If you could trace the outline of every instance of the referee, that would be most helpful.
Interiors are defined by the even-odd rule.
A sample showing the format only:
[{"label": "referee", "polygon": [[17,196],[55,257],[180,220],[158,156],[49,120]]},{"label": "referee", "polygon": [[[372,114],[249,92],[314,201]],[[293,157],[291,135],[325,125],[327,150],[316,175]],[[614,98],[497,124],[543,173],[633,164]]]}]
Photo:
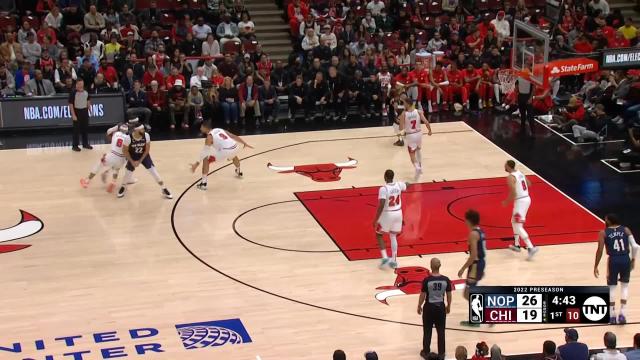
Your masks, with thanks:
[{"label": "referee", "polygon": [[91,150],[92,148],[88,141],[89,109],[91,106],[90,96],[84,87],[84,81],[80,78],[78,78],[74,90],[70,93],[68,101],[73,123],[73,144],[72,151],[82,151],[79,147],[79,138],[81,133],[83,148]]},{"label": "referee", "polygon": [[[423,280],[421,292],[417,309],[418,314],[422,314],[423,324],[423,347],[420,354],[425,360],[430,352],[430,346],[433,326],[435,325],[438,337],[438,359],[444,359],[445,353],[445,337],[446,315],[450,312],[452,284],[449,278],[439,273],[441,263],[438,258],[432,258],[430,262],[431,274]],[[443,302],[446,292],[447,303]]]}]

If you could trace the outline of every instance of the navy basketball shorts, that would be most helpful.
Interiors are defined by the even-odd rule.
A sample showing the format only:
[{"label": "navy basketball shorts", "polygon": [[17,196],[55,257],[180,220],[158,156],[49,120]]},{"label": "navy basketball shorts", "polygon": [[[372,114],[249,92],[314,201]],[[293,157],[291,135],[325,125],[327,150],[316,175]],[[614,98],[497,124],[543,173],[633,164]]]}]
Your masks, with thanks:
[{"label": "navy basketball shorts", "polygon": [[467,277],[467,282],[466,280],[467,285],[474,285],[480,281],[484,277],[485,261],[483,260],[477,260],[468,268]]},{"label": "navy basketball shorts", "polygon": [[[147,169],[149,169],[154,166],[153,162],[149,154],[142,160],[141,164]],[[135,172],[135,167],[129,162],[127,162],[126,167],[126,169],[133,172],[134,170]],[[137,161],[137,159],[134,159],[134,161]]]},{"label": "navy basketball shorts", "polygon": [[628,283],[630,279],[631,263],[630,258],[626,255],[622,255],[618,256],[610,256],[608,260],[608,264],[607,285],[616,285],[619,281],[624,283]]}]

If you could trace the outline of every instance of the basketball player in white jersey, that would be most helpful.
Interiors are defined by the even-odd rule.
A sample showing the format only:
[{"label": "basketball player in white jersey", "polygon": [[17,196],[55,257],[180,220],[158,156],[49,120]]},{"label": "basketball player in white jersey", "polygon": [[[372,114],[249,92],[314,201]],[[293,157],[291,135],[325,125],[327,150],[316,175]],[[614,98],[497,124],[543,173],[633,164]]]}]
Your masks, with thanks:
[{"label": "basketball player in white jersey", "polygon": [[213,128],[209,122],[204,122],[200,129],[202,133],[206,135],[205,144],[200,154],[199,160],[191,164],[191,171],[195,172],[202,160],[202,177],[201,181],[197,186],[198,190],[207,190],[207,178],[209,171],[209,163],[216,161],[231,160],[235,167],[235,172],[238,177],[242,177],[243,174],[240,168],[240,160],[237,156],[241,149],[239,143],[244,147],[253,148],[242,139],[228,131],[218,128]]},{"label": "basketball player in white jersey", "polygon": [[113,170],[112,177],[112,182],[107,185],[107,192],[113,192],[119,171],[125,163],[126,159],[123,150],[123,146],[128,133],[129,126],[125,123],[123,124],[119,124],[107,130],[107,137],[111,136],[110,147],[110,151],[102,156],[99,162],[94,167],[86,178],[80,179],[80,183],[83,188],[87,188],[94,177],[103,170],[102,175],[103,182],[106,182],[107,174],[110,170]]},{"label": "basketball player in white jersey", "polygon": [[[386,170],[384,174],[384,178],[386,184],[379,189],[378,198],[379,201],[376,215],[373,223],[376,233],[376,237],[382,255],[381,268],[387,265],[395,269],[397,266],[397,254],[398,250],[397,235],[401,233],[403,223],[401,193],[406,190],[410,184],[405,182],[394,181],[394,172],[391,170]],[[392,255],[390,259],[387,255],[386,246],[383,239],[385,233],[389,234],[391,245]]]},{"label": "basketball player in white jersey", "polygon": [[505,164],[505,171],[510,174],[506,177],[509,189],[509,195],[502,203],[504,206],[513,201],[513,208],[511,221],[514,234],[514,244],[509,247],[512,251],[521,252],[520,239],[524,242],[528,251],[528,260],[531,260],[538,251],[538,248],[533,246],[528,234],[524,228],[527,213],[531,203],[531,199],[529,195],[529,190],[531,183],[521,171],[515,169],[516,163],[512,160],[508,160]]},{"label": "basketball player in white jersey", "polygon": [[399,119],[401,133],[404,133],[407,146],[412,164],[414,165],[417,178],[422,172],[422,158],[421,154],[422,138],[422,124],[425,124],[427,128],[427,135],[431,136],[432,134],[431,128],[429,122],[422,111],[415,108],[413,101],[405,95],[402,95],[402,99],[404,103],[404,110]]}]

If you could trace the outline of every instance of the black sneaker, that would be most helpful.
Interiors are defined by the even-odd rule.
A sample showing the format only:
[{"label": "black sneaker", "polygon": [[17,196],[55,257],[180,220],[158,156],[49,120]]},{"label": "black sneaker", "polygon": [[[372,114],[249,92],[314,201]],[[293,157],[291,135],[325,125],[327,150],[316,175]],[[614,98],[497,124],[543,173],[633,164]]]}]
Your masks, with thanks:
[{"label": "black sneaker", "polygon": [[398,146],[404,146],[404,144],[403,140],[398,139],[393,145]]},{"label": "black sneaker", "polygon": [[121,186],[119,190],[118,189],[117,197],[120,198],[124,197],[126,189],[124,186]]},{"label": "black sneaker", "polygon": [[94,148],[90,145],[83,145],[83,148],[88,150],[92,150]]},{"label": "black sneaker", "polygon": [[205,190],[207,190],[207,183],[201,182],[196,186],[199,190],[207,191]]},{"label": "black sneaker", "polygon": [[78,146],[74,146],[73,145],[72,150],[76,152],[80,152],[81,150]]},{"label": "black sneaker", "polygon": [[162,193],[164,197],[168,199],[172,199],[173,197],[169,190],[165,188],[163,190],[162,188]]},{"label": "black sneaker", "polygon": [[237,169],[236,167],[235,172],[238,177],[242,177],[243,175],[242,171],[238,168]]}]

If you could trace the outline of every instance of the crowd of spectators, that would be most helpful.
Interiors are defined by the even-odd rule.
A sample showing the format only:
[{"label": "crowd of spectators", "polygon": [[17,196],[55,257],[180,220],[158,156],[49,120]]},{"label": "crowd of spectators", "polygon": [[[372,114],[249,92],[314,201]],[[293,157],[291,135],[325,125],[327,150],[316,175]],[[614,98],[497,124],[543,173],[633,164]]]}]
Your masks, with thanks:
[{"label": "crowd of spectators", "polygon": [[[636,360],[640,359],[640,333],[635,334],[633,338],[633,343],[632,348],[622,351],[618,349],[616,335],[612,332],[606,332],[603,337],[604,349],[594,350],[590,351],[587,345],[579,341],[579,336],[578,331],[574,328],[566,328],[564,331],[564,344],[557,346],[555,342],[550,340],[543,341],[542,350],[540,354],[518,354],[513,356],[519,359],[529,358],[533,359],[556,360]],[[455,360],[504,360],[510,357],[503,355],[500,347],[495,344],[489,348],[486,342],[482,341],[477,343],[473,353],[470,354],[465,346],[457,346],[455,350]],[[347,360],[347,356],[343,350],[334,350],[332,360]],[[364,360],[379,360],[377,353],[373,351],[367,351],[364,356]],[[437,353],[430,353],[423,356],[424,360],[442,360]]]},{"label": "crowd of spectators", "polygon": [[[534,0],[457,1],[349,0],[316,1],[292,0],[282,5],[289,26],[293,50],[287,61],[272,61],[256,41],[255,25],[241,0],[183,0],[172,3],[172,8],[160,8],[154,0],[42,0],[31,0],[5,6],[0,15],[0,93],[4,96],[47,96],[70,91],[76,79],[82,78],[92,94],[125,92],[129,116],[140,116],[148,121],[162,119],[170,128],[187,127],[197,118],[212,117],[225,123],[244,123],[247,117],[259,123],[275,121],[285,97],[291,119],[300,116],[346,121],[350,108],[365,118],[395,116],[398,110],[393,100],[405,91],[427,112],[467,109],[478,110],[499,105],[506,108],[514,104],[514,98],[502,90],[498,76],[500,70],[509,67],[512,22],[517,19],[552,32],[551,58],[593,53],[608,47],[638,46],[640,33],[631,19],[625,19],[618,10],[611,11],[606,0],[568,0],[564,2],[566,10],[556,28],[543,17],[543,4]],[[638,74],[631,72],[612,73],[604,72],[557,80],[552,89],[537,89],[530,100],[534,113],[547,113],[553,106],[552,98],[562,88],[578,95],[586,105],[594,92],[603,91],[605,111],[611,115],[611,109],[628,122],[637,120],[637,108],[640,104]],[[422,52],[439,53],[438,62],[420,63]],[[576,120],[576,135],[594,130]],[[612,87],[612,96],[606,97],[606,91]],[[603,84],[602,77],[615,79]],[[562,127],[566,117],[557,121]]]}]

